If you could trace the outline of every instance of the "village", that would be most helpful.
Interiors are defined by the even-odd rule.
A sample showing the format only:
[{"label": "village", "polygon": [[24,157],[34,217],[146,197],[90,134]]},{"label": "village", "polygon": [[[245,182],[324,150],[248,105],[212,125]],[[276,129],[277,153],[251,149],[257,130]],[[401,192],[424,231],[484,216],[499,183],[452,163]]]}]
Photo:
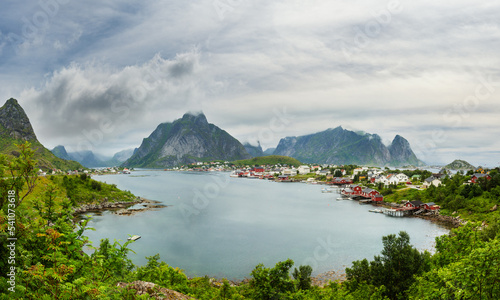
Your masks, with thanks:
[{"label": "village", "polygon": [[[441,169],[438,173],[417,169],[400,171],[387,168],[354,167],[349,169],[332,165],[302,165],[296,168],[292,167],[273,165],[275,166],[260,166],[250,167],[234,170],[230,176],[239,178],[272,180],[278,182],[298,182],[310,184],[320,184],[330,186],[320,190],[324,193],[330,193],[336,191],[340,197],[336,200],[350,200],[357,201],[361,204],[371,204],[381,208],[370,209],[369,212],[382,213],[393,217],[416,216],[420,215],[435,216],[439,215],[440,206],[432,202],[423,203],[419,200],[401,200],[400,203],[385,202],[383,192],[394,187],[395,190],[414,189],[422,190],[432,186],[437,187],[443,185],[443,180],[454,175],[450,170]],[[491,179],[490,175],[480,167],[471,174],[471,179],[465,184],[476,184],[480,178]],[[410,176],[404,173],[422,173]],[[430,175],[422,180],[422,175]]]},{"label": "village", "polygon": [[[236,166],[232,163],[227,161],[214,161],[212,162],[197,162],[189,165],[162,170],[166,171],[211,172],[231,172],[229,177],[251,179],[262,179],[282,183],[297,183],[316,184],[328,186],[320,190],[324,193],[331,193],[335,192],[339,194],[338,200],[348,200],[357,201],[361,204],[371,204],[377,207],[368,211],[395,217],[414,216],[439,216],[440,206],[432,202],[423,203],[419,200],[400,200],[399,203],[385,201],[384,196],[390,191],[400,191],[406,189],[424,190],[432,186],[437,187],[444,185],[443,180],[454,175],[453,171],[442,169],[436,173],[420,168],[409,168],[401,170],[396,169],[350,165],[342,166],[323,164],[314,164],[295,166],[289,166],[285,164],[280,164],[256,166]],[[130,174],[134,169],[115,167],[107,167],[83,170],[73,170],[63,171],[55,169],[47,173],[39,170],[39,176],[54,175],[77,175],[81,174],[96,175],[107,175]],[[488,171],[479,166],[476,170],[469,170],[470,180],[466,184],[476,184],[480,178],[491,179]]]}]

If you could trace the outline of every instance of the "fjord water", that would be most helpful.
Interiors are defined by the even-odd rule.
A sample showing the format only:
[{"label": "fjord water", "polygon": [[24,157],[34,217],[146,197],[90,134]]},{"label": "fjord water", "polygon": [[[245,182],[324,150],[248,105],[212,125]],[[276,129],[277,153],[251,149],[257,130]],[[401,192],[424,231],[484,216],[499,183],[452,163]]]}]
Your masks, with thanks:
[{"label": "fjord water", "polygon": [[130,216],[122,216],[106,212],[101,215],[94,215],[89,225],[97,230],[85,232],[96,247],[102,238],[125,241],[129,235],[139,235],[143,237],[129,246],[134,252],[128,255],[136,265],[145,265],[146,257],[159,253],[162,260],[172,266],[182,268],[188,276],[210,276],[240,279],[246,278],[257,264],[262,263],[270,267],[276,263],[290,258],[294,260],[296,266],[306,264],[313,266],[315,274],[342,269],[354,260],[366,258],[370,260],[382,250],[382,236],[399,232],[403,230],[410,234],[412,244],[419,249],[432,250],[435,237],[447,233],[447,229],[425,220],[414,218],[394,218],[370,212],[372,205],[360,205],[355,201],[337,201],[338,193],[321,193],[323,186],[300,183],[279,183],[255,179],[230,178],[229,173],[209,172],[175,172],[140,170],[128,175],[115,175],[93,176],[94,179],[106,182],[145,198],[160,201],[167,207]]}]

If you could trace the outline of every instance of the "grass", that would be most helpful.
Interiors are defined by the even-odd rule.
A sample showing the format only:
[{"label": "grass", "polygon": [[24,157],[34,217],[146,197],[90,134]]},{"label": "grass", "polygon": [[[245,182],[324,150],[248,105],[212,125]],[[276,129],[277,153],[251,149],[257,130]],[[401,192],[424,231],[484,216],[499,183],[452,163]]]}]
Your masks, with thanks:
[{"label": "grass", "polygon": [[288,157],[289,156],[269,155],[271,156],[254,157],[256,158],[242,160],[238,160],[233,162],[234,165],[239,166],[243,166],[250,165],[248,166],[263,165],[276,165],[278,164],[298,167],[302,164],[301,162],[294,158]]}]

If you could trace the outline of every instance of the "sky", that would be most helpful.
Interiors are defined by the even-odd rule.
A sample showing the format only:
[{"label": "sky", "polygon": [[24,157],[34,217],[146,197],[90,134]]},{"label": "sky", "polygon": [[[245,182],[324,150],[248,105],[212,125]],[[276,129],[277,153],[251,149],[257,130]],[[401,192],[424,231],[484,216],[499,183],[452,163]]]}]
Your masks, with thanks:
[{"label": "sky", "polygon": [[446,164],[456,159],[463,159],[475,165],[500,166],[500,114],[500,3],[493,1],[435,1],[375,0],[344,1],[310,0],[269,1],[253,0],[144,1],[4,0],[0,12],[0,102],[16,97],[28,115],[39,140],[49,149],[61,144],[69,151],[89,150],[106,155],[138,146],[161,123],[174,121],[187,112],[203,112],[209,121],[225,130],[242,142],[261,143],[263,148],[275,147],[282,137],[310,134],[339,126],[347,129],[377,134],[389,145],[396,134],[406,138],[419,158],[429,164]]}]

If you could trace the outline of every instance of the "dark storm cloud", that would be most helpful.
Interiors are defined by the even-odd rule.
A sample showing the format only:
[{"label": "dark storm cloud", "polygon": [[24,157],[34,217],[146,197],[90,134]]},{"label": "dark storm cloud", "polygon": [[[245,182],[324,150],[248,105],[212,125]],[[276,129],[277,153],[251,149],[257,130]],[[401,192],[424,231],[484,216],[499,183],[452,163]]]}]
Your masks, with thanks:
[{"label": "dark storm cloud", "polygon": [[[28,101],[27,109],[28,113],[36,116],[34,123],[42,133],[40,137],[45,138],[55,137],[74,145],[82,144],[83,140],[90,140],[93,147],[102,147],[104,140],[135,128],[139,122],[146,126],[151,125],[143,119],[145,115],[152,115],[156,117],[151,122],[158,122],[160,116],[165,110],[185,105],[185,101],[190,101],[189,96],[197,93],[193,89],[198,61],[198,56],[196,52],[179,55],[175,60],[165,60],[158,55],[143,65],[126,67],[118,70],[100,66],[82,66],[74,64],[60,71],[53,74],[42,89],[27,91],[22,97]],[[168,101],[168,107],[164,107],[164,101]]]}]

